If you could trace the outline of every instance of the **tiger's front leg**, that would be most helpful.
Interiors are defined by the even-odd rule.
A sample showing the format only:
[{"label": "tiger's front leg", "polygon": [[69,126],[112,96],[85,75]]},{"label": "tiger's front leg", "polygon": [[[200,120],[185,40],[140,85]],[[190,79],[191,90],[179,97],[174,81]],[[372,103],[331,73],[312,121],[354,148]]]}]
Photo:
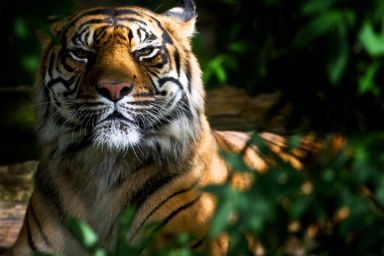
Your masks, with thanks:
[{"label": "tiger's front leg", "polygon": [[[74,239],[66,227],[62,216],[59,209],[55,209],[54,205],[48,203],[46,198],[42,198],[39,191],[35,191],[32,196],[25,216],[22,228],[15,244],[5,255],[6,256],[14,255],[15,256],[28,256],[38,252],[49,253],[53,253],[63,255],[86,255],[86,253]],[[73,254],[68,254],[68,251],[73,252]],[[84,252],[80,254],[79,252]]]}]

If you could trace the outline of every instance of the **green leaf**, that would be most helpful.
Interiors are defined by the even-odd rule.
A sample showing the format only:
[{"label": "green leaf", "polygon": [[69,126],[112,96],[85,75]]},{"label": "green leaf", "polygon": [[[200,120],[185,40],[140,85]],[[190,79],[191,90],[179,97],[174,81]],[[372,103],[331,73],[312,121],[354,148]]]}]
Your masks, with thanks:
[{"label": "green leaf", "polygon": [[107,256],[107,252],[105,250],[101,249],[97,249],[93,254],[93,256]]},{"label": "green leaf", "polygon": [[301,12],[302,14],[307,15],[315,13],[322,12],[326,10],[330,7],[331,7],[335,0],[308,0],[310,1],[306,1],[301,8]]},{"label": "green leaf", "polygon": [[222,83],[226,82],[227,80],[227,75],[225,70],[222,65],[218,65],[214,67],[214,71],[219,82]]},{"label": "green leaf", "polygon": [[384,206],[384,176],[382,176],[380,180],[378,185],[378,189],[376,193],[376,197],[378,201],[381,205],[383,208]]},{"label": "green leaf", "polygon": [[380,66],[380,62],[376,61],[371,64],[370,64],[368,68],[362,77],[359,82],[359,86],[358,90],[360,95],[362,95],[368,92],[372,92],[372,93],[377,95],[380,91],[380,90],[375,81],[376,76]]},{"label": "green leaf", "polygon": [[303,46],[316,39],[324,35],[337,27],[339,23],[343,17],[343,13],[340,11],[336,11],[332,10],[334,11],[327,12],[323,14],[319,15],[313,19],[301,30],[297,36],[295,41],[298,46]]},{"label": "green leaf", "polygon": [[232,43],[228,46],[229,50],[230,50],[236,53],[243,53],[247,51],[250,47],[248,43],[246,42],[235,42],[233,43]]},{"label": "green leaf", "polygon": [[231,170],[235,171],[244,172],[249,172],[251,171],[249,167],[245,164],[241,154],[235,154],[225,151],[220,151],[220,153],[228,164],[230,165],[231,169]]},{"label": "green leaf", "polygon": [[81,244],[87,248],[93,248],[97,245],[98,241],[98,237],[96,233],[94,232],[90,226],[83,221],[75,219],[76,218],[68,218],[68,222],[69,228],[70,230],[73,234],[81,243]]},{"label": "green leaf", "polygon": [[346,28],[354,24],[356,19],[354,12],[347,10],[331,10],[321,14],[312,19],[297,35],[295,40],[296,46],[303,46],[323,36],[328,33],[337,32],[338,27],[342,23]]},{"label": "green leaf", "polygon": [[329,80],[330,80],[332,84],[336,84],[339,82],[343,75],[347,66],[349,57],[349,48],[346,31],[345,25],[343,23],[339,23],[337,36],[336,43],[333,45],[333,49],[329,57],[327,68]]},{"label": "green leaf", "polygon": [[367,22],[362,26],[360,33],[359,34],[359,39],[362,45],[369,55],[374,56],[372,57],[381,56],[384,54],[384,33],[379,34],[375,33],[375,32],[371,23]]},{"label": "green leaf", "polygon": [[[213,238],[217,237],[220,234],[229,226],[229,216],[236,210],[238,192],[233,189],[234,188],[228,187],[223,187],[220,191],[219,199],[219,203],[215,214],[212,220],[211,219],[211,224],[209,232],[209,236]],[[212,191],[216,188],[212,187],[208,190]],[[217,186],[216,189],[219,189]]]}]

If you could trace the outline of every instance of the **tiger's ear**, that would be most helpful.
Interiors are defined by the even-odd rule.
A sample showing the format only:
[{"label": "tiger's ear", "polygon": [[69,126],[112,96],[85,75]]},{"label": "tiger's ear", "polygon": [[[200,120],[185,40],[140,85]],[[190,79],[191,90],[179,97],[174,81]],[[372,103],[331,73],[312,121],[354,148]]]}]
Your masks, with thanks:
[{"label": "tiger's ear", "polygon": [[37,38],[41,45],[44,47],[48,46],[48,44],[54,40],[60,35],[62,30],[63,30],[64,24],[64,22],[57,17],[55,16],[50,16],[52,17],[48,17],[47,20],[48,22],[52,23],[49,31],[38,30],[36,33]]},{"label": "tiger's ear", "polygon": [[197,16],[196,7],[196,6],[193,0],[183,0],[179,1],[178,6],[171,9],[164,13],[162,14],[171,18],[183,27],[178,32],[187,37],[192,37],[195,32],[195,25]]},{"label": "tiger's ear", "polygon": [[52,35],[56,37],[57,36],[59,36],[64,28],[65,22],[65,20],[56,20],[51,26],[50,30],[51,30]]}]

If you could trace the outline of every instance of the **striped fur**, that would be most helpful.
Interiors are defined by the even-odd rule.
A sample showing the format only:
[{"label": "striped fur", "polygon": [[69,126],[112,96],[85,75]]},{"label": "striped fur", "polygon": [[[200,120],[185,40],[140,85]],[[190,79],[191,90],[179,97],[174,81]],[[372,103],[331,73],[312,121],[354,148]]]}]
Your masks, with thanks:
[{"label": "striped fur", "polygon": [[[97,8],[83,11],[55,24],[53,28],[54,38],[47,41],[39,75],[36,82],[37,102],[37,130],[42,148],[42,158],[35,180],[35,190],[31,199],[20,235],[10,255],[32,255],[34,251],[52,252],[68,255],[86,255],[82,248],[71,236],[65,225],[65,217],[71,216],[85,220],[98,234],[108,248],[114,248],[117,218],[126,207],[133,206],[138,210],[128,236],[130,243],[135,244],[139,242],[145,225],[158,221],[164,221],[156,245],[161,246],[178,234],[187,232],[195,238],[190,247],[208,249],[212,255],[223,255],[227,246],[226,239],[207,244],[205,240],[210,220],[215,208],[215,198],[208,194],[199,192],[199,188],[208,184],[224,183],[228,177],[227,166],[217,152],[219,147],[236,152],[248,140],[246,135],[238,133],[212,132],[204,114],[204,93],[199,65],[191,50],[190,40],[195,30],[196,13],[193,1],[189,0],[161,15],[139,7]],[[112,101],[96,86],[104,81],[122,81],[133,85],[132,90],[118,101]],[[250,160],[256,169],[264,168],[265,163],[256,156],[251,156]]]}]

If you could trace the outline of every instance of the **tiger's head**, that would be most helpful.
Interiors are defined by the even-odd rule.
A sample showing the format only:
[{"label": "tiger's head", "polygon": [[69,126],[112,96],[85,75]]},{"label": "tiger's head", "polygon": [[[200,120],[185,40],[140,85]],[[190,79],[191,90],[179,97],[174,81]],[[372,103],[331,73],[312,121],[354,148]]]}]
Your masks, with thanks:
[{"label": "tiger's head", "polygon": [[203,116],[204,94],[199,66],[195,57],[191,51],[191,44],[190,40],[194,33],[196,16],[195,6],[193,0],[185,0],[181,5],[161,14],[137,7],[99,8],[84,10],[53,25],[54,37],[47,43],[38,79],[37,124],[40,138],[43,144],[55,144],[58,151],[62,152],[77,149],[91,145],[95,148],[114,151],[125,151],[137,147],[167,152],[180,151],[198,137]]}]

